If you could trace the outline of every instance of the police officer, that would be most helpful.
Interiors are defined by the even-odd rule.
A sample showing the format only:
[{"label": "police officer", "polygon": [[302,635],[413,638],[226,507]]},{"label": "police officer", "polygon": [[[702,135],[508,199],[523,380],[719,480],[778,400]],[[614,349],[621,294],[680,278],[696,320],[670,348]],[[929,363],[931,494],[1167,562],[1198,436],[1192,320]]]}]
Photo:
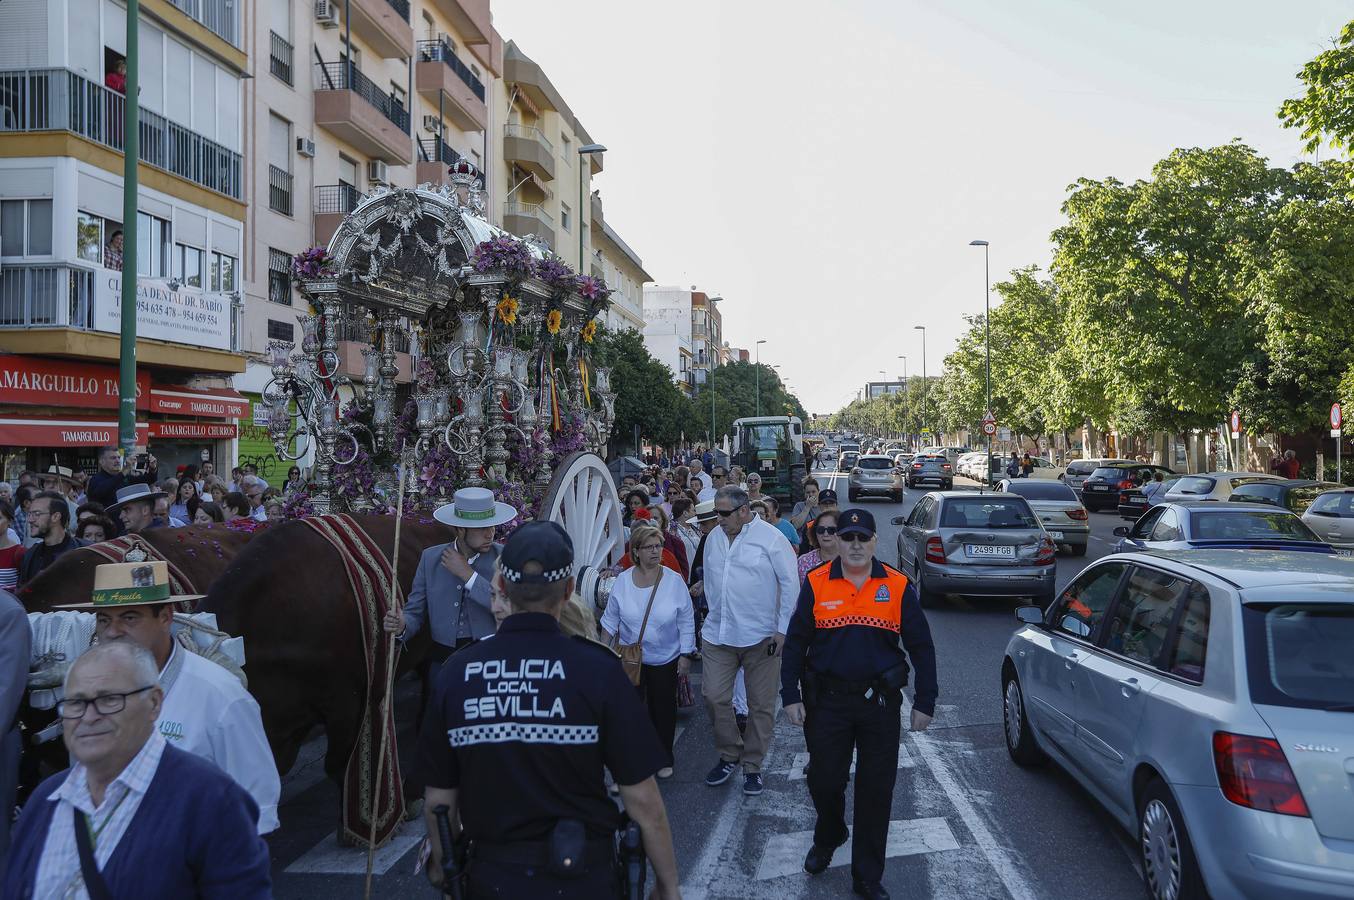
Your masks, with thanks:
[{"label": "police officer", "polygon": [[787,633],[782,666],[782,697],[788,721],[803,726],[812,764],[806,781],[818,818],[804,868],[812,876],[829,867],[834,850],[850,836],[844,819],[845,789],[854,748],[857,756],[852,857],[853,892],[871,900],[888,900],[882,884],[886,841],[900,742],[902,687],[908,683],[908,657],[915,672],[911,730],[924,730],[931,721],[938,692],[933,641],[915,589],[905,575],[875,559],[876,538],[874,517],[865,510],[847,509],[838,518],[839,557],[810,571],[804,580],[798,604]]},{"label": "police officer", "polygon": [[653,775],[668,762],[648,718],[615,653],[599,643],[561,633],[558,619],[573,590],[573,547],[563,528],[552,522],[531,522],[515,530],[501,550],[499,583],[513,610],[494,637],[455,653],[438,673],[419,741],[418,770],[425,787],[425,816],[434,853],[428,873],[434,884],[442,885],[441,854],[434,810],[447,805],[452,823],[459,817],[470,846],[464,881],[465,898],[613,898],[619,895],[613,837],[623,821],[604,784],[603,767],[611,770],[630,818],[639,825],[657,883],[654,895],[662,900],[679,897],[675,858],[665,807]]}]

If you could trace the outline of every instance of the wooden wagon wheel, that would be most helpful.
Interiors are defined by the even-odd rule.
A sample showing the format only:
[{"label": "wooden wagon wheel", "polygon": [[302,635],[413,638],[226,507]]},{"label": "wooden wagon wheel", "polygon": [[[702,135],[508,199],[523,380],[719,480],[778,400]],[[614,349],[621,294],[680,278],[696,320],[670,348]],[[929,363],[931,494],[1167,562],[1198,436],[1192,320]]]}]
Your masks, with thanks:
[{"label": "wooden wagon wheel", "polygon": [[559,523],[569,534],[574,546],[575,562],[574,568],[580,594],[600,609],[605,605],[610,580],[602,573],[619,561],[624,552],[624,534],[621,515],[621,504],[614,480],[602,459],[594,453],[580,451],[570,454],[555,467],[553,479],[541,505],[541,518]]}]

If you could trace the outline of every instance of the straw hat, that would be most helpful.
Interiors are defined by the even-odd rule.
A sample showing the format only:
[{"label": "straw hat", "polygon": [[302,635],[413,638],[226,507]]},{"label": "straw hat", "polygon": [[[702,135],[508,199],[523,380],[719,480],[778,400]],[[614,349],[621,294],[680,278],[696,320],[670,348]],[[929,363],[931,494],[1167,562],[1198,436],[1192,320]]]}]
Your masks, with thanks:
[{"label": "straw hat", "polygon": [[493,527],[510,522],[519,516],[517,510],[509,504],[494,500],[493,492],[485,488],[470,487],[457,490],[453,496],[453,502],[437,508],[433,514],[435,519],[444,524],[457,527],[480,528]]},{"label": "straw hat", "polygon": [[99,610],[120,607],[164,604],[197,600],[206,595],[176,595],[171,593],[167,563],[163,561],[134,562],[102,564],[96,567],[91,602],[53,606],[57,609]]}]

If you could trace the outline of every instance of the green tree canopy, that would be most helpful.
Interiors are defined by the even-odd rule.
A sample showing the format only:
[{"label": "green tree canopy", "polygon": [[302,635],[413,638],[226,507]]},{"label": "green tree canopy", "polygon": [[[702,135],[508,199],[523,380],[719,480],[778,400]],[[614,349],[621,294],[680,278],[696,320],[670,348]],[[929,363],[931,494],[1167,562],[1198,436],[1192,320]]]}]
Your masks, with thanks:
[{"label": "green tree canopy", "polygon": [[1354,20],[1344,26],[1333,47],[1319,54],[1307,63],[1297,75],[1306,88],[1302,96],[1285,101],[1278,112],[1285,126],[1301,129],[1307,152],[1316,153],[1323,141],[1348,153],[1354,146]]}]

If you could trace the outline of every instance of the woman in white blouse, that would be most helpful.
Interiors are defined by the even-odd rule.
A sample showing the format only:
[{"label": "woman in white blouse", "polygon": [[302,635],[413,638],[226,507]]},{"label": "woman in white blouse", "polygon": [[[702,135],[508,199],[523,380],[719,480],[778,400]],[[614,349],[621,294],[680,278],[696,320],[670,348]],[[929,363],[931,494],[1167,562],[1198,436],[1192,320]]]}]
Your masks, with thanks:
[{"label": "woman in white blouse", "polygon": [[[615,582],[600,623],[606,643],[611,644],[618,636],[620,645],[641,643],[641,627],[643,653],[642,678],[638,688],[659,738],[668,753],[669,764],[657,773],[661,779],[673,775],[672,752],[675,732],[678,675],[689,673],[690,661],[687,655],[695,651],[695,623],[690,595],[681,575],[661,566],[663,536],[659,529],[647,524],[636,524],[631,530],[629,550],[635,565],[621,574]],[[652,604],[646,625],[644,619],[652,595]]]}]

